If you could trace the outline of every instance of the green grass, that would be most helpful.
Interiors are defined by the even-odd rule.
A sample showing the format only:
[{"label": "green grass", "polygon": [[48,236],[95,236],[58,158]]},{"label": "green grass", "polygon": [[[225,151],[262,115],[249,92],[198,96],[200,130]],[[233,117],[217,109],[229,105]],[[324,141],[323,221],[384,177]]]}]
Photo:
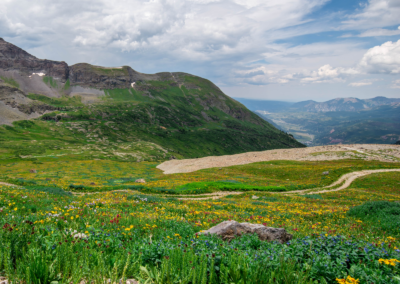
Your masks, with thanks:
[{"label": "green grass", "polygon": [[16,88],[20,88],[19,87],[18,81],[17,83],[13,78],[9,78],[1,76],[0,78],[6,83]]},{"label": "green grass", "polygon": [[27,97],[33,100],[36,100],[47,104],[56,107],[65,107],[72,106],[70,107],[77,106],[84,106],[81,102],[79,97],[70,97],[64,96],[60,98],[54,98],[48,97],[43,95],[30,93]]},{"label": "green grass", "polygon": [[284,187],[280,186],[255,186],[237,183],[227,182],[199,182],[189,183],[181,186],[177,188],[176,192],[179,193],[197,193],[195,194],[217,191],[264,191],[279,192],[288,190]]},{"label": "green grass", "polygon": [[348,216],[355,217],[372,224],[372,226],[387,232],[391,234],[399,234],[400,228],[400,203],[396,202],[380,201],[370,201],[358,206],[352,208],[347,212]]},{"label": "green grass", "polygon": [[53,77],[49,76],[44,76],[43,78],[43,82],[50,86],[51,87],[57,89],[59,85],[58,86],[58,81],[54,80]]},{"label": "green grass", "polygon": [[62,189],[58,187],[37,186],[36,186],[26,186],[26,188],[32,190],[39,191],[55,195],[64,196],[71,196],[73,195],[69,192],[67,192]]},{"label": "green grass", "polygon": [[[155,161],[166,160],[173,156],[180,158],[193,158],[214,155],[234,154],[240,152],[293,147],[302,147],[302,145],[249,111],[243,109],[242,105],[225,97],[225,95],[209,81],[189,75],[177,75],[185,84],[179,87],[174,81],[149,81],[137,82],[135,89],[110,89],[105,91],[104,99],[93,105],[84,105],[78,96],[72,98],[66,95],[59,98],[52,98],[39,94],[28,94],[29,98],[55,107],[58,109],[35,120],[35,126],[28,130],[20,125],[14,123],[13,127],[0,127],[0,139],[7,142],[0,146],[4,149],[29,147],[25,141],[34,140],[44,144],[54,144],[73,143],[77,148],[85,146],[94,149],[108,145],[114,144],[105,151],[98,150],[94,157],[130,161],[150,160]],[[93,68],[100,72],[125,72],[125,69],[104,69],[82,64],[81,68]],[[229,109],[228,114],[216,107],[203,108],[205,102],[208,106],[211,100],[215,105],[225,104]],[[56,80],[51,77],[43,77],[45,83],[56,89],[60,87]],[[127,144],[133,145],[129,151],[119,146],[123,144],[125,148]],[[64,92],[72,85],[67,81],[64,85]],[[234,117],[234,113],[241,113],[238,119]]]}]

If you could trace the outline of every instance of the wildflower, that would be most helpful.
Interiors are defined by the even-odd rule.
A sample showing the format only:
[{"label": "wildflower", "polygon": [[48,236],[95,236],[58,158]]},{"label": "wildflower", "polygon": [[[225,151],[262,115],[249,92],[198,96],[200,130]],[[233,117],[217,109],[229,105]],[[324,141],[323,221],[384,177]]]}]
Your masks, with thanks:
[{"label": "wildflower", "polygon": [[384,264],[383,263],[387,265],[395,266],[397,264],[395,263],[400,263],[400,261],[396,259],[380,259],[378,260],[380,264]]},{"label": "wildflower", "polygon": [[359,284],[359,280],[354,278],[350,276],[347,276],[347,278],[341,279],[336,278],[336,281],[340,284]]}]

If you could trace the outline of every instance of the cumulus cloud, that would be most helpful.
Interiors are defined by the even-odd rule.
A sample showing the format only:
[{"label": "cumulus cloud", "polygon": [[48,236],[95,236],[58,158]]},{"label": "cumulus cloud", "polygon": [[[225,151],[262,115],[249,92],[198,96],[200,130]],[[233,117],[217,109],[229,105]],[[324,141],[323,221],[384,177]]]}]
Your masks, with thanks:
[{"label": "cumulus cloud", "polygon": [[345,81],[344,77],[348,75],[354,75],[359,73],[360,72],[355,69],[351,68],[344,68],[340,67],[334,68],[331,65],[327,64],[318,69],[318,70],[311,72],[311,74],[301,79],[302,84],[303,83],[324,83],[339,82],[343,82]]},{"label": "cumulus cloud", "polygon": [[[71,64],[83,61],[98,65],[129,65],[142,72],[183,71],[206,77],[221,85],[236,85],[249,84],[254,85],[304,83],[338,83],[370,74],[399,74],[399,42],[388,42],[372,48],[366,52],[359,39],[346,40],[292,43],[290,39],[305,35],[336,29],[341,30],[349,29],[360,37],[400,35],[400,30],[388,30],[390,26],[400,24],[399,14],[400,0],[370,0],[344,22],[333,28],[326,19],[316,19],[312,13],[330,0],[117,0],[73,0],[65,1],[43,0],[39,1],[21,0],[2,0],[0,4],[0,35],[23,47],[32,47],[32,44],[20,45],[33,40],[42,46],[33,53],[41,58],[50,58],[49,50],[53,52],[51,59],[64,60]],[[350,86],[361,86],[365,81],[350,83]],[[69,62],[65,50],[71,53]]]},{"label": "cumulus cloud", "polygon": [[[7,25],[0,25],[5,33],[9,31],[12,35],[38,36],[39,30],[44,28],[51,29],[51,34],[61,34],[80,48],[111,48],[124,51],[137,51],[143,56],[149,57],[162,55],[187,60],[200,61],[242,56],[261,53],[266,43],[266,35],[270,32],[289,27],[298,25],[304,22],[304,17],[317,8],[324,4],[328,0],[272,0],[268,1],[258,0],[120,0],[116,1],[104,0],[97,1],[91,0],[81,0],[61,1],[43,0],[39,2],[33,2],[26,0],[17,1],[3,1],[0,5],[0,11],[7,11],[9,17]],[[34,27],[35,31],[27,29],[17,32],[14,26],[18,24]]]},{"label": "cumulus cloud", "polygon": [[371,73],[397,74],[400,73],[400,39],[396,42],[388,41],[381,45],[373,47],[366,52],[360,62],[360,68],[364,69],[366,72]]},{"label": "cumulus cloud", "polygon": [[[304,77],[300,79],[302,83],[323,83],[344,82],[347,77],[356,75],[377,74],[400,74],[400,39],[396,42],[389,41],[369,49],[355,66],[350,68],[340,67],[335,67],[335,68],[328,64],[321,66],[318,70],[312,71],[308,74],[304,72]],[[372,84],[369,80],[369,82],[362,81],[364,82],[358,82],[350,83],[349,86],[358,87]]]}]

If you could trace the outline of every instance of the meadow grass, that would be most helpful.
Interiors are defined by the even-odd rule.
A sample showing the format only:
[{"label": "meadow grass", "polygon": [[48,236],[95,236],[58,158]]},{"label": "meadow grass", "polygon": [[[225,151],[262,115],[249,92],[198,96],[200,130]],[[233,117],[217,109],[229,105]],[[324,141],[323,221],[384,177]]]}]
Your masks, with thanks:
[{"label": "meadow grass", "polygon": [[[115,282],[122,278],[134,278],[146,283],[254,283],[254,279],[259,279],[257,283],[339,283],[336,279],[350,281],[357,279],[362,283],[398,283],[399,264],[393,260],[400,260],[400,233],[396,226],[387,226],[389,213],[395,216],[400,196],[400,173],[374,174],[357,179],[349,189],[312,195],[291,195],[273,194],[262,191],[247,191],[241,195],[233,195],[217,200],[178,200],[167,192],[199,182],[208,186],[205,176],[209,175],[209,182],[237,185],[243,184],[274,184],[288,185],[285,172],[291,170],[290,184],[305,185],[327,183],[321,176],[322,171],[328,170],[334,175],[360,169],[394,167],[394,165],[376,162],[341,161],[313,163],[304,162],[278,162],[256,164],[165,176],[151,163],[123,163],[114,161],[96,160],[68,162],[44,161],[40,164],[15,162],[1,165],[2,178],[22,179],[20,188],[0,186],[0,273],[15,282],[23,280],[27,283],[49,283],[53,281],[60,283],[76,283],[84,279],[102,283],[109,279]],[[284,228],[293,235],[293,240],[285,244],[262,242],[255,236],[244,236],[227,243],[218,238],[197,234],[225,220],[256,223]],[[108,191],[84,195],[68,195],[71,184],[92,186],[96,190],[109,186],[115,189],[136,185],[132,179],[145,177],[150,181],[144,186],[162,194],[147,193],[141,188],[119,192]],[[168,176],[171,180],[168,186],[160,187],[160,180],[166,184]],[[366,209],[374,213],[369,216],[363,213]],[[259,172],[265,173],[263,182]],[[307,175],[300,173],[302,167]],[[36,174],[29,171],[34,167]],[[256,176],[256,182],[249,181]]]}]

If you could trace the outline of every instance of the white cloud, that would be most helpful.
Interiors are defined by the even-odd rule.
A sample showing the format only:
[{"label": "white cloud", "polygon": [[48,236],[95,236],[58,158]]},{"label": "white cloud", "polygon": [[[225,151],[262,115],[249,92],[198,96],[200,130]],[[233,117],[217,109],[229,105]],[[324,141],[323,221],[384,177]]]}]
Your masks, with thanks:
[{"label": "white cloud", "polygon": [[400,79],[393,81],[392,84],[391,88],[396,89],[400,89]]},{"label": "white cloud", "polygon": [[326,83],[339,82],[343,82],[345,81],[344,77],[348,75],[354,75],[359,73],[360,72],[355,69],[351,68],[344,68],[340,67],[334,68],[328,64],[326,64],[318,69],[317,71],[313,71],[310,75],[303,78],[301,80],[302,83]]},{"label": "white cloud", "polygon": [[350,83],[349,86],[355,87],[359,87],[363,86],[372,85],[372,82],[352,82],[354,83]]},{"label": "white cloud", "polygon": [[[273,31],[298,25],[304,22],[305,16],[329,0],[272,0],[268,1],[258,0],[120,0],[116,1],[106,0],[79,0],[63,1],[43,0],[39,2],[21,0],[17,1],[5,1],[0,4],[0,11],[8,11],[9,24],[0,26],[4,32],[10,31],[14,36],[36,37],[41,30],[56,37],[67,39],[81,49],[106,48],[127,51],[135,51],[148,58],[161,56],[183,60],[199,61],[221,59],[261,53],[268,40],[266,36]],[[17,33],[10,27],[18,23],[31,28]]]},{"label": "white cloud", "polygon": [[[400,39],[396,42],[389,41],[382,44],[382,45],[371,48],[365,53],[357,65],[353,67],[338,67],[334,68],[328,64],[324,65],[317,70],[309,73],[304,72],[304,76],[301,80],[302,83],[323,83],[344,82],[347,77],[355,75],[378,74],[400,74]],[[355,87],[373,84],[370,82],[355,82],[348,85]]]},{"label": "white cloud", "polygon": [[381,29],[371,29],[363,32],[357,35],[350,34],[346,34],[341,36],[342,38],[359,37],[370,37],[389,36],[400,35],[400,25],[397,30]]},{"label": "white cloud", "polygon": [[357,36],[359,37],[369,37],[384,36],[388,36],[399,35],[400,33],[400,25],[397,30],[380,29],[376,29],[368,30]]},{"label": "white cloud", "polygon": [[343,22],[343,28],[352,29],[366,29],[382,27],[386,27],[396,25],[400,23],[400,0],[369,0],[362,8],[359,13],[356,13],[350,16],[349,19]]},{"label": "white cloud", "polygon": [[[342,83],[354,77],[361,82],[371,74],[399,74],[398,42],[390,42],[365,50],[365,42],[372,36],[387,36],[399,34],[400,30],[388,30],[392,26],[400,24],[400,0],[371,0],[352,15],[339,15],[348,19],[344,22],[338,22],[338,14],[327,15],[322,18],[312,13],[330,0],[117,0],[73,0],[65,1],[43,0],[39,1],[21,0],[1,0],[0,5],[0,36],[26,49],[38,57],[66,61],[70,64],[81,62],[110,66],[129,65],[141,72],[182,71],[206,77],[221,85],[291,85],[301,83]],[[303,41],[301,36],[336,30],[345,30],[358,35],[351,39],[333,39]],[[366,37],[362,41],[356,37]],[[307,84],[316,88],[317,84]]]},{"label": "white cloud", "polygon": [[368,50],[364,55],[360,62],[360,67],[369,73],[399,74],[400,72],[400,39],[396,42],[388,41],[379,46],[376,46]]}]

